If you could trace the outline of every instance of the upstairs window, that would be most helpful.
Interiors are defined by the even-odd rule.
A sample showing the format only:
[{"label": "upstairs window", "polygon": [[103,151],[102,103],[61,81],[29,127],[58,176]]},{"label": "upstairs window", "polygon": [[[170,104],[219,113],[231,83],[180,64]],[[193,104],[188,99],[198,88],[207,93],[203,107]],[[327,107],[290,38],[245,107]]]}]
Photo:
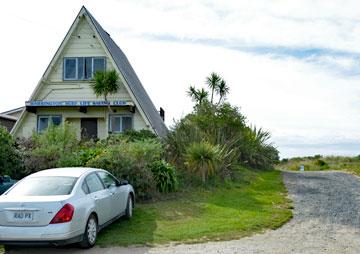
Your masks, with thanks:
[{"label": "upstairs window", "polygon": [[124,132],[124,131],[129,129],[133,129],[133,120],[132,116],[128,115],[110,115],[109,118],[109,133],[119,133]]},{"label": "upstairs window", "polygon": [[66,80],[88,80],[93,78],[93,74],[97,71],[105,71],[106,67],[106,61],[105,57],[70,57],[68,58],[64,58],[64,61],[63,66],[64,64],[63,72],[64,70],[63,79]]},{"label": "upstairs window", "polygon": [[53,115],[49,116],[48,114],[47,116],[41,115],[43,116],[38,116],[37,131],[40,132],[41,132],[48,128],[50,124],[57,126],[61,124],[62,120],[62,119],[61,115]]}]

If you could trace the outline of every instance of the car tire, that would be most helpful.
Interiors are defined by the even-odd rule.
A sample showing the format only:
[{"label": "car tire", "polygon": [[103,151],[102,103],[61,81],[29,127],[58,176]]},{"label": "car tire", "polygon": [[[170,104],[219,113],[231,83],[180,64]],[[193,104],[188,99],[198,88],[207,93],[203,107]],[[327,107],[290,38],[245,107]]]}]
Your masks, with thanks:
[{"label": "car tire", "polygon": [[130,219],[132,217],[133,213],[133,200],[131,195],[128,196],[127,204],[125,212],[125,219]]},{"label": "car tire", "polygon": [[87,222],[84,234],[83,239],[80,243],[80,247],[83,248],[90,248],[94,246],[96,242],[98,231],[98,222],[94,214],[91,214],[87,221]]}]

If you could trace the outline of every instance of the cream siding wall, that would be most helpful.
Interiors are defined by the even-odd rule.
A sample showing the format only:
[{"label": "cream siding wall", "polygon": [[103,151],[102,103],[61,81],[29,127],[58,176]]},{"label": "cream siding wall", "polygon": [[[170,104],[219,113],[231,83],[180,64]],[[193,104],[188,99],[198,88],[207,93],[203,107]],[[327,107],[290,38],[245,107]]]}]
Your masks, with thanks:
[{"label": "cream siding wall", "polygon": [[[77,108],[64,108],[59,107],[59,108],[39,108],[37,114],[31,113],[27,113],[22,125],[22,126],[16,134],[16,137],[30,137],[32,133],[37,131],[37,116],[42,115],[62,115],[62,121],[66,121],[74,125],[77,135],[78,139],[82,138],[81,137],[81,118],[98,118],[98,139],[104,139],[108,137],[109,121],[109,112],[107,107],[88,107],[88,113],[83,113],[79,112]],[[110,114],[128,114],[133,116],[133,126],[134,130],[140,130],[145,129],[152,130],[146,124],[139,112],[137,111],[133,114],[123,108],[117,107],[112,107],[112,111],[117,111]]]},{"label": "cream siding wall", "polygon": [[15,134],[15,135],[17,138],[24,137],[26,138],[31,137],[32,134],[35,130],[36,132],[37,124],[37,118],[35,114],[30,113],[26,113],[24,119],[23,118],[23,123],[22,125]]},{"label": "cream siding wall", "polygon": [[[82,18],[69,40],[61,55],[57,61],[53,66],[47,80],[42,85],[42,89],[37,93],[36,100],[56,101],[67,100],[103,100],[103,97],[96,97],[91,89],[89,81],[63,81],[63,61],[64,57],[93,57],[98,56],[105,57],[106,53],[92,29],[85,19]],[[109,100],[119,100],[132,101],[124,85],[122,83],[118,92],[119,93],[109,96]],[[106,57],[106,66],[107,70],[115,69],[108,57]]]}]

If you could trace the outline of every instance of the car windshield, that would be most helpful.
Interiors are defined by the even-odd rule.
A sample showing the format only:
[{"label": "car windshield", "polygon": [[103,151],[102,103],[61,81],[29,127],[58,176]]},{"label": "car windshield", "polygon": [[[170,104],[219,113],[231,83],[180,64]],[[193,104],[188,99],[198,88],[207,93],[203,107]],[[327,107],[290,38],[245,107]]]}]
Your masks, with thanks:
[{"label": "car windshield", "polygon": [[69,195],[71,192],[76,182],[77,178],[75,177],[53,176],[41,176],[37,177],[32,177],[26,178],[17,184],[14,188],[9,191],[6,195],[13,196],[41,196],[64,195]]}]

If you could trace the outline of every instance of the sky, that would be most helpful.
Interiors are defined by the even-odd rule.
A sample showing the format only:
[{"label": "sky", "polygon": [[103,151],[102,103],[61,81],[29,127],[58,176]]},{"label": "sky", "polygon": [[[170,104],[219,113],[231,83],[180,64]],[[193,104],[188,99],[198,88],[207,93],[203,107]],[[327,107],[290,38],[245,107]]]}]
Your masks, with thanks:
[{"label": "sky", "polygon": [[83,4],[124,51],[156,107],[165,109],[167,126],[171,127],[173,123],[191,111],[193,104],[186,94],[189,84],[200,88],[205,86],[205,78],[213,71],[219,73],[230,87],[229,102],[239,107],[250,125],[260,127],[272,133],[272,141],[279,150],[282,158],[317,154],[330,155],[360,155],[360,1],[315,0],[291,1],[281,0],[231,1],[184,0],[180,1],[158,0],[154,1],[128,0],[85,1],[81,0],[41,1],[12,0],[0,2],[0,21],[2,33],[0,41],[0,74],[2,79],[0,85],[0,112],[23,106],[30,96]]}]

